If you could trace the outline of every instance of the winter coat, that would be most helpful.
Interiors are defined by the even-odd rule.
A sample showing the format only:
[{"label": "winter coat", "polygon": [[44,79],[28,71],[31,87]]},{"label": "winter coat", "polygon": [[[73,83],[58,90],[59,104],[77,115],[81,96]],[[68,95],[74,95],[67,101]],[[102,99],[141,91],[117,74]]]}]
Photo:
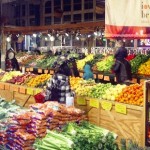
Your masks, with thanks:
[{"label": "winter coat", "polygon": [[117,83],[123,83],[127,80],[132,80],[131,66],[129,62],[125,59],[121,60],[123,61],[116,60],[114,66],[113,64],[112,70],[115,72],[116,76]]},{"label": "winter coat", "polygon": [[121,48],[117,48],[119,49],[115,52],[114,57],[115,59],[121,61],[128,56],[127,49],[124,47],[119,47]]},{"label": "winter coat", "polygon": [[87,80],[92,79],[94,78],[93,73],[92,73],[90,65],[86,64],[84,67],[84,70],[83,79]]}]

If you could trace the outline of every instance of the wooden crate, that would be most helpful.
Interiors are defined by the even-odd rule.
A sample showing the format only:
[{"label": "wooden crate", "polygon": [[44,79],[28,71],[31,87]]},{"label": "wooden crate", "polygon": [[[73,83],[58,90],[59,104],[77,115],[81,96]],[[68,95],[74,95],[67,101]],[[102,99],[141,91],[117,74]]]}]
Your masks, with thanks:
[{"label": "wooden crate", "polygon": [[0,95],[1,97],[6,99],[7,101],[11,101],[13,98],[13,92],[8,90],[0,90]]}]

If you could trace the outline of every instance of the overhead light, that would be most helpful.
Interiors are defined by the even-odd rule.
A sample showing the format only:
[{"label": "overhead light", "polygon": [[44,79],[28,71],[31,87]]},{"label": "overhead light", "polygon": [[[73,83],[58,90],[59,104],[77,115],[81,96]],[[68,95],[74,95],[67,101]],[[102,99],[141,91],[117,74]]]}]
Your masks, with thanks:
[{"label": "overhead light", "polygon": [[67,33],[64,34],[68,37],[70,35]]},{"label": "overhead light", "polygon": [[10,42],[11,40],[12,39],[8,36],[6,39],[7,42]]},{"label": "overhead light", "polygon": [[54,35],[53,37],[52,35],[50,38],[50,41],[54,41],[55,39]]},{"label": "overhead light", "polygon": [[34,37],[36,37],[38,35],[34,33],[33,36]]},{"label": "overhead light", "polygon": [[94,34],[96,37],[98,35],[97,31],[95,31]]},{"label": "overhead light", "polygon": [[47,35],[50,37],[51,37],[51,34],[48,33]]},{"label": "overhead light", "polygon": [[79,40],[80,39],[77,35],[76,38],[76,40]]},{"label": "overhead light", "polygon": [[49,40],[47,39],[49,38],[45,37],[45,41]]},{"label": "overhead light", "polygon": [[88,35],[88,38],[92,36],[90,35]]}]

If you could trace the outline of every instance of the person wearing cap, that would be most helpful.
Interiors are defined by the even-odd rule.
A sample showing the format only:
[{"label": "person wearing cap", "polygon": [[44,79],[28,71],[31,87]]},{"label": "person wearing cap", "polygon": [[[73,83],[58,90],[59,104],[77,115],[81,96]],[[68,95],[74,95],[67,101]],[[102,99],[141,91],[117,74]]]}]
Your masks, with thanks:
[{"label": "person wearing cap", "polygon": [[47,83],[45,94],[45,101],[49,101],[47,100],[54,101],[58,101],[60,103],[64,103],[65,105],[66,101],[67,96],[68,97],[72,97],[73,92],[72,94],[70,83],[69,80],[70,73],[70,69],[68,65],[66,60],[61,58],[61,59],[56,61],[54,68],[55,66],[55,72],[53,76]]},{"label": "person wearing cap", "polygon": [[6,54],[6,58],[5,61],[6,65],[6,69],[4,70],[9,71],[13,71],[14,70],[19,71],[19,65],[17,60],[15,56],[15,53],[13,49],[9,49]]}]

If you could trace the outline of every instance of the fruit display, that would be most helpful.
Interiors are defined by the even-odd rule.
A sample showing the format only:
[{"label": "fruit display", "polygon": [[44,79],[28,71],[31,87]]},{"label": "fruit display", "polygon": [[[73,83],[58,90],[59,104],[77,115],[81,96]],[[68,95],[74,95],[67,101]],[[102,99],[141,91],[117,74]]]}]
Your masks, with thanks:
[{"label": "fruit display", "polygon": [[71,88],[72,90],[76,90],[80,85],[80,84],[83,80],[83,78],[78,77],[74,77],[70,76],[70,82]]},{"label": "fruit display", "polygon": [[35,77],[30,79],[29,82],[26,83],[27,86],[32,87],[43,87],[46,83],[51,77],[51,75],[49,74],[40,74],[42,75],[38,75]]},{"label": "fruit display", "polygon": [[113,86],[107,89],[106,92],[102,97],[104,100],[110,100],[115,101],[115,100],[126,86],[127,85],[122,85],[118,84],[115,86]]},{"label": "fruit display", "polygon": [[1,77],[1,82],[6,82],[6,81],[11,79],[16,76],[21,76],[23,74],[19,71],[12,71],[10,72],[6,72],[2,78]]},{"label": "fruit display", "polygon": [[110,84],[112,83],[102,84],[104,83],[99,83],[97,84],[91,88],[91,92],[89,94],[90,97],[95,98],[102,98],[103,95],[106,94],[106,90],[114,85]]},{"label": "fruit display", "polygon": [[106,72],[110,71],[112,66],[114,62],[114,57],[112,56],[108,56],[106,57],[102,60],[98,62],[97,61],[96,67],[97,65],[97,69],[98,71],[102,71]]},{"label": "fruit display", "polygon": [[132,73],[134,73],[134,74],[138,72],[138,69],[142,63],[145,63],[150,57],[150,55],[148,55],[138,54],[135,58],[130,61],[131,65]]},{"label": "fruit display", "polygon": [[138,70],[138,74],[145,75],[150,75],[150,58],[148,61],[140,65],[139,69]]},{"label": "fruit display", "polygon": [[125,103],[134,105],[143,106],[143,99],[144,99],[143,95],[144,91],[143,92],[144,88],[143,90],[143,84],[132,84],[134,85],[127,86],[125,87],[116,99],[117,102]]},{"label": "fruit display", "polygon": [[94,55],[92,54],[87,55],[84,59],[78,60],[77,61],[77,66],[78,70],[83,70],[84,65],[85,67],[86,62],[92,61],[94,59]]}]

